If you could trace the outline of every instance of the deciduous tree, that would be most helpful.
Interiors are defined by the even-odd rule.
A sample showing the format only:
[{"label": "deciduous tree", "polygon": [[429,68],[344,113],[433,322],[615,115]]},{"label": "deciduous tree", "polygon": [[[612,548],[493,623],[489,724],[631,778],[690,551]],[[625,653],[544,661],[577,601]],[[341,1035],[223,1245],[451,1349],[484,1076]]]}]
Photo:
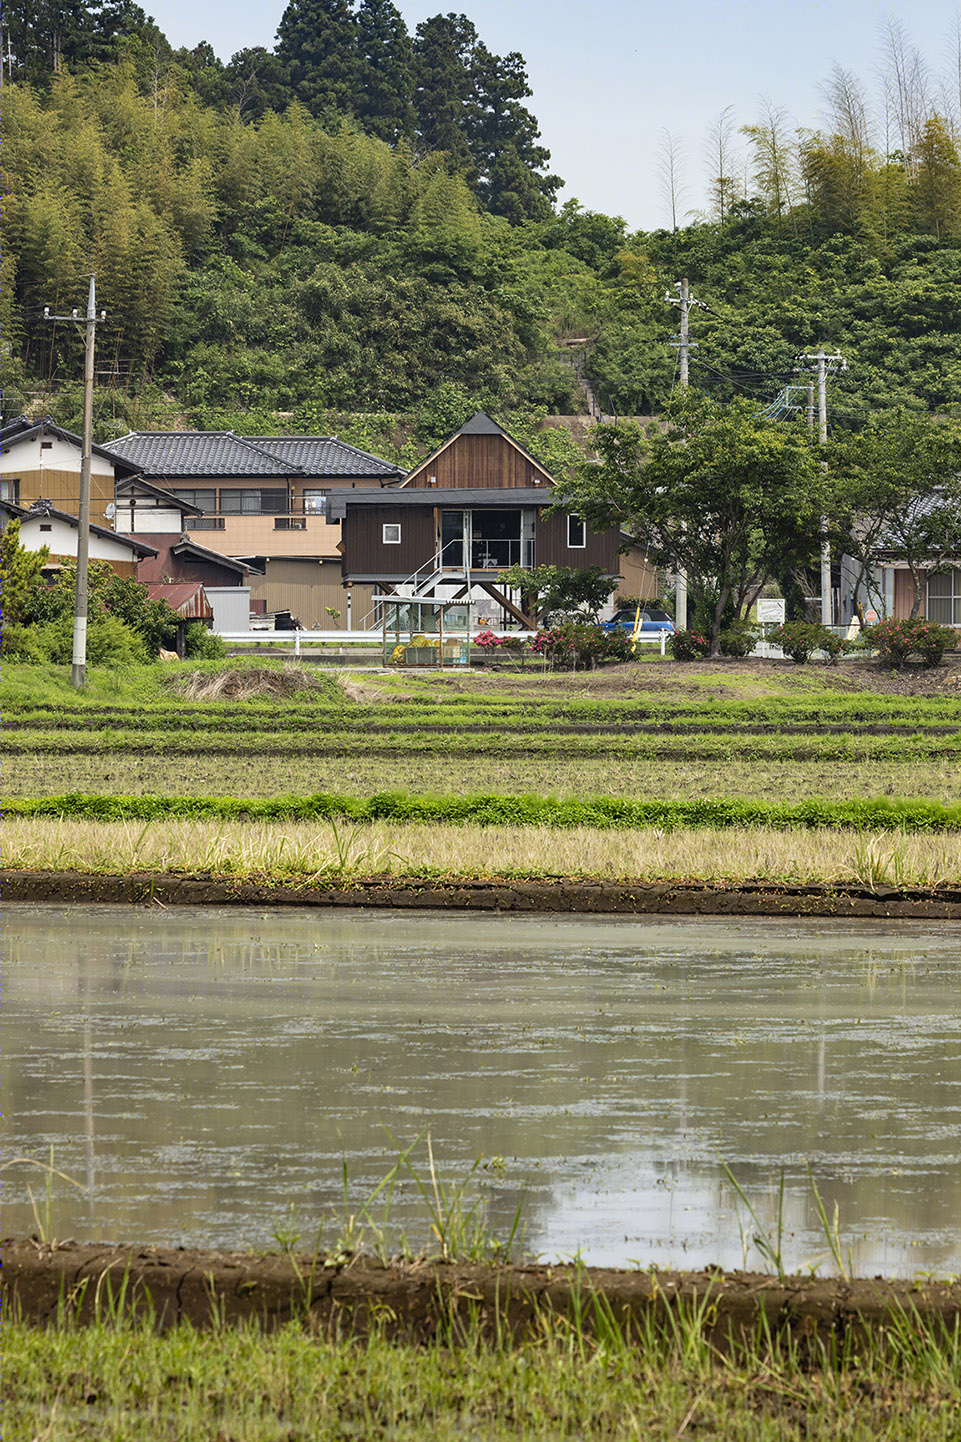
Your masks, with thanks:
[{"label": "deciduous tree", "polygon": [[600,461],[583,465],[572,479],[559,485],[559,501],[598,528],[619,524],[642,543],[655,566],[686,571],[691,584],[713,598],[710,632],[712,654],[717,654],[725,614],[743,620],[767,581],[778,571],[809,560],[818,545],[819,518],[827,505],[829,482],[817,459],[810,437],[799,423],[767,421],[756,404],[738,399],[723,407],[691,394],[678,406],[665,431],[631,424],[595,427],[591,439]]}]

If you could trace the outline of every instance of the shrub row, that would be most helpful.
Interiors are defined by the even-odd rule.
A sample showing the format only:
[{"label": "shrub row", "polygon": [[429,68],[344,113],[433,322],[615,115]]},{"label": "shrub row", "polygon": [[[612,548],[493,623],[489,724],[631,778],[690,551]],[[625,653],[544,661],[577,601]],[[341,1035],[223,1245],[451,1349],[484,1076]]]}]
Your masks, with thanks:
[{"label": "shrub row", "polygon": [[685,801],[629,800],[602,797],[587,800],[561,799],[531,795],[416,796],[401,792],[383,792],[364,799],[333,793],[263,799],[195,796],[113,796],[78,793],[42,798],[12,799],[5,804],[8,815],[97,820],[221,819],[292,820],[343,819],[357,822],[383,820],[437,824],[452,823],[498,826],[596,827],[600,829],[764,826],[782,830],[824,827],[882,830],[961,832],[961,805],[945,806],[935,802],[876,799],[833,800],[815,797],[798,803],[783,804],[737,799],[697,798]]}]

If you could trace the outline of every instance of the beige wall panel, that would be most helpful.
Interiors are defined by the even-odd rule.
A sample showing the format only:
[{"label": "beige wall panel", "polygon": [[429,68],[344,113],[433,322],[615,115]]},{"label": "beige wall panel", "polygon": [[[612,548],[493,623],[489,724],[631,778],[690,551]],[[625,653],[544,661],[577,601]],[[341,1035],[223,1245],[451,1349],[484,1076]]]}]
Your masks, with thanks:
[{"label": "beige wall panel", "polygon": [[[900,619],[909,619],[914,599],[914,587],[910,572],[905,569],[896,568],[894,572],[894,617]],[[922,596],[922,603],[918,614],[923,617],[925,613],[924,600]]]},{"label": "beige wall panel", "polygon": [[[20,481],[20,504],[26,508],[39,499],[49,500],[55,508],[74,516],[79,513],[79,471],[56,470],[45,467],[41,470],[10,472],[11,477],[18,476]],[[108,528],[110,524],[106,516],[106,506],[115,500],[113,476],[91,475],[91,522]]]}]

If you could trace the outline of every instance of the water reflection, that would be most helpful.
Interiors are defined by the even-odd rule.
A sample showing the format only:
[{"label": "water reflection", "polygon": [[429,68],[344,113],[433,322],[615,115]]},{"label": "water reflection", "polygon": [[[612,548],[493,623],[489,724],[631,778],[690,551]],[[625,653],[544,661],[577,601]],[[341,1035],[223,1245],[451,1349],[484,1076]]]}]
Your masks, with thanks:
[{"label": "water reflection", "polygon": [[[784,1163],[786,1252],[793,1266],[815,1261],[825,1250],[805,1172],[808,1161],[861,1272],[957,1269],[961,1262],[960,927],[885,930],[861,924],[544,919],[371,912],[5,908],[4,1091],[9,1152],[54,1158],[84,1189],[57,1184],[55,1218],[59,1235],[259,1246],[294,1213],[305,1225],[342,1204],[342,1162],[351,1176],[351,1208],[377,1184],[394,1158],[391,1138],[405,1145],[427,1129],[446,1176],[461,1178],[479,1156],[492,1227],[505,1235],[522,1194],[532,1249],[605,1263],[742,1264],[741,1232],[720,1162],[726,1160],[764,1219]],[[7,1229],[22,1233],[32,1226],[23,1170],[8,1170]],[[409,1186],[395,1201],[395,1220],[415,1237],[425,1230]]]}]

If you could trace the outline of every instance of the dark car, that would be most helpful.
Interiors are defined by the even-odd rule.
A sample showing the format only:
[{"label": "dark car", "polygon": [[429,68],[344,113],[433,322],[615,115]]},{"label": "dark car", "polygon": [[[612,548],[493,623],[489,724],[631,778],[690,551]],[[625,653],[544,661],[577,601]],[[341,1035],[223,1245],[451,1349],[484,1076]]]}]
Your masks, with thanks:
[{"label": "dark car", "polygon": [[[640,631],[649,633],[662,631],[673,632],[675,628],[673,620],[664,610],[647,608],[640,611]],[[610,619],[602,623],[602,628],[609,631],[622,630],[633,634],[637,618],[637,608],[621,608]]]}]

